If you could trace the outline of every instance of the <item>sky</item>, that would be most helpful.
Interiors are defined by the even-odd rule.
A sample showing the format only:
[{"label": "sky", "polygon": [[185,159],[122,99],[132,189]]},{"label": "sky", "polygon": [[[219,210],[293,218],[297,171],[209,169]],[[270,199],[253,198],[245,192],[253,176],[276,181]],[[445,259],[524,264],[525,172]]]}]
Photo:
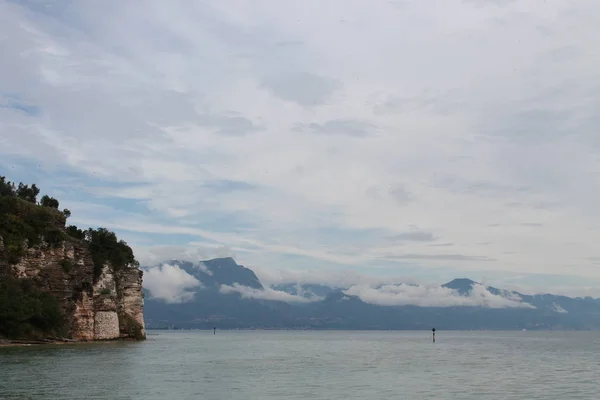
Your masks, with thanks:
[{"label": "sky", "polygon": [[229,255],[267,279],[279,281],[291,276],[305,281],[350,276],[406,277],[425,282],[441,283],[460,276],[502,287],[600,296],[600,133],[600,52],[600,3],[592,0],[433,0],[223,1],[103,0],[0,0],[0,174],[13,181],[34,182],[72,211],[70,222],[82,227],[106,226],[128,242],[143,265],[157,265],[168,259],[198,260]]}]

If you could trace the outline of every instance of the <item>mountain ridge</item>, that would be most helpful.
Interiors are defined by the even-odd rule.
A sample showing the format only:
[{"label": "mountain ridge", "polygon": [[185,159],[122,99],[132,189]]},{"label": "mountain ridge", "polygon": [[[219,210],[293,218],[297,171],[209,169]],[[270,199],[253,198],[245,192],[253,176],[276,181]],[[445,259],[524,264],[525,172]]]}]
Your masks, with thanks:
[{"label": "mountain ridge", "polygon": [[438,286],[426,286],[402,283],[373,285],[361,284],[344,287],[337,287],[314,283],[282,283],[265,286],[252,270],[236,263],[232,257],[226,257],[196,262],[172,260],[163,263],[177,266],[203,284],[194,289],[192,298],[188,302],[169,303],[154,297],[149,290],[145,308],[149,328],[162,328],[172,326],[190,328],[208,328],[217,324],[222,328],[339,329],[423,329],[434,326],[446,329],[600,329],[600,299],[541,294],[527,294],[486,286],[467,278],[458,278]]}]

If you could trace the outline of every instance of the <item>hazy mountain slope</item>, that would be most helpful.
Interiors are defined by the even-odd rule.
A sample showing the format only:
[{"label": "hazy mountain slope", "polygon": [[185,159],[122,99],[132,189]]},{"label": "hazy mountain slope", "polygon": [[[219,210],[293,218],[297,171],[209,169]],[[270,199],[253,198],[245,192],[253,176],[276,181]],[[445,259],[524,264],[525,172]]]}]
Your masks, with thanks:
[{"label": "hazy mountain slope", "polygon": [[[165,263],[175,264],[203,284],[193,289],[193,296],[189,301],[169,304],[147,292],[145,310],[148,327],[163,328],[171,326],[183,328],[285,328],[338,329],[460,329],[478,330],[483,329],[600,329],[600,300],[588,298],[573,298],[551,295],[528,295],[485,286],[466,278],[456,279],[438,287],[411,285],[383,285],[348,288],[335,288],[324,285],[288,283],[265,287],[251,270],[240,265],[230,258],[221,258],[195,263],[173,260]],[[417,306],[429,303],[427,296],[445,296],[433,306]],[[390,305],[390,298],[402,305]],[[444,304],[446,298],[453,303]]]}]

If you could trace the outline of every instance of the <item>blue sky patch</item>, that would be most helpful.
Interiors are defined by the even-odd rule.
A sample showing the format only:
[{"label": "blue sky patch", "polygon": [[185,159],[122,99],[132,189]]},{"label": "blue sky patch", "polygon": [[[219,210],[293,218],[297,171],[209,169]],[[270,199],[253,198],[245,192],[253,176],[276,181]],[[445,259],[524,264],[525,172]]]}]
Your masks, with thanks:
[{"label": "blue sky patch", "polygon": [[36,117],[40,115],[41,111],[40,107],[24,100],[17,96],[8,94],[4,94],[0,91],[0,109],[5,109],[14,110],[18,112],[21,112],[31,117]]}]

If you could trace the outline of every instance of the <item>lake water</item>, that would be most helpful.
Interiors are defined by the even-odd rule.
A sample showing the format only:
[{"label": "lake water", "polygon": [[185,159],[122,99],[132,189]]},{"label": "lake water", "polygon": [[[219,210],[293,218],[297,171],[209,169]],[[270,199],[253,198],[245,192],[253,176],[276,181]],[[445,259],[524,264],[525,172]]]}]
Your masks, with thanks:
[{"label": "lake water", "polygon": [[516,399],[521,400],[544,399],[600,399],[600,333],[528,332],[437,332],[437,343],[431,343],[431,332],[336,332],[220,331],[214,336],[212,331],[150,331],[147,342],[0,348],[0,399],[148,399],[328,399],[437,399]]}]

